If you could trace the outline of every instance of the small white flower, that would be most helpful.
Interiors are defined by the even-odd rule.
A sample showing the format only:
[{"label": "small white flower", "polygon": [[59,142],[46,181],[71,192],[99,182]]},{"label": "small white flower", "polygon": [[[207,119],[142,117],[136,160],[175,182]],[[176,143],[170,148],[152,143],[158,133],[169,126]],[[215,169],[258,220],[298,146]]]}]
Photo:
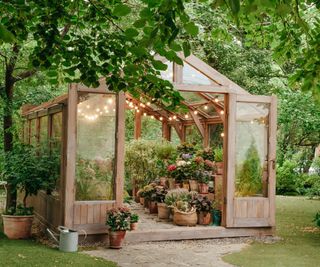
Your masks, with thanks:
[{"label": "small white flower", "polygon": [[182,160],[181,160],[177,162],[177,166],[180,166],[178,167],[183,166],[184,166],[188,163],[186,161]]}]

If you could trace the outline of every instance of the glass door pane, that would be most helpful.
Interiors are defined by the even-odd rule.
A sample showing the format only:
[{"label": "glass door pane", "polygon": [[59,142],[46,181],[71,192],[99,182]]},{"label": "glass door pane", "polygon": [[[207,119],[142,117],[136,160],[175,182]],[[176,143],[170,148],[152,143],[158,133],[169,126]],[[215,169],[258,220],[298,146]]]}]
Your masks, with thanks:
[{"label": "glass door pane", "polygon": [[236,156],[235,189],[235,197],[267,197],[268,171],[268,144],[269,122],[269,115],[270,105],[265,103],[236,102]]}]

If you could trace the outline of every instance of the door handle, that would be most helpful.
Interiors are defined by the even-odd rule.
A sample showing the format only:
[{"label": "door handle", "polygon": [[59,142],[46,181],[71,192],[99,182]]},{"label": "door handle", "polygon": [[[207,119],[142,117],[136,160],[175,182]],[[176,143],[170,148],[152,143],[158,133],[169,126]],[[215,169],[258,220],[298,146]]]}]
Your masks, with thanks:
[{"label": "door handle", "polygon": [[275,160],[271,160],[272,168],[274,171],[276,167],[276,161]]}]

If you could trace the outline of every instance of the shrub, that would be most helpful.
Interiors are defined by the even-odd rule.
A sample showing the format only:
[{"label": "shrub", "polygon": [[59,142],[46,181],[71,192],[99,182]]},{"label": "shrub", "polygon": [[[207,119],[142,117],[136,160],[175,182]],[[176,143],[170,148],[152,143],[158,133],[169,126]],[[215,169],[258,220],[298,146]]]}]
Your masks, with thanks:
[{"label": "shrub", "polygon": [[276,179],[277,183],[277,194],[290,195],[295,195],[297,194],[297,190],[296,186],[297,182],[297,176],[298,178],[299,174],[297,171],[297,165],[294,161],[286,160],[285,160],[282,166],[278,167],[277,170],[277,175]]}]

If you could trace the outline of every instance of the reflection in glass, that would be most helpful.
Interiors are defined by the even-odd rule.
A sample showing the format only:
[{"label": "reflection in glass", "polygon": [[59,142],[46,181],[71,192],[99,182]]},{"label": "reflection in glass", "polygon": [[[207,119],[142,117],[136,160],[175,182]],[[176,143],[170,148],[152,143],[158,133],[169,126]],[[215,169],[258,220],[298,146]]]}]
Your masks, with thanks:
[{"label": "reflection in glass", "polygon": [[267,179],[268,175],[267,171],[268,149],[268,128],[269,106],[268,104],[246,103],[237,103],[236,128],[236,196],[240,197],[249,196],[262,196],[267,197]]},{"label": "reflection in glass", "polygon": [[209,85],[213,84],[213,81],[208,78],[208,77],[204,75],[200,72],[191,66],[187,63],[184,62],[183,71],[183,84],[194,84],[205,85]]},{"label": "reflection in glass", "polygon": [[77,153],[76,176],[76,200],[114,200],[114,167],[115,149],[116,113],[116,99],[115,95],[108,94],[87,94],[81,97],[78,105],[77,120]]}]

